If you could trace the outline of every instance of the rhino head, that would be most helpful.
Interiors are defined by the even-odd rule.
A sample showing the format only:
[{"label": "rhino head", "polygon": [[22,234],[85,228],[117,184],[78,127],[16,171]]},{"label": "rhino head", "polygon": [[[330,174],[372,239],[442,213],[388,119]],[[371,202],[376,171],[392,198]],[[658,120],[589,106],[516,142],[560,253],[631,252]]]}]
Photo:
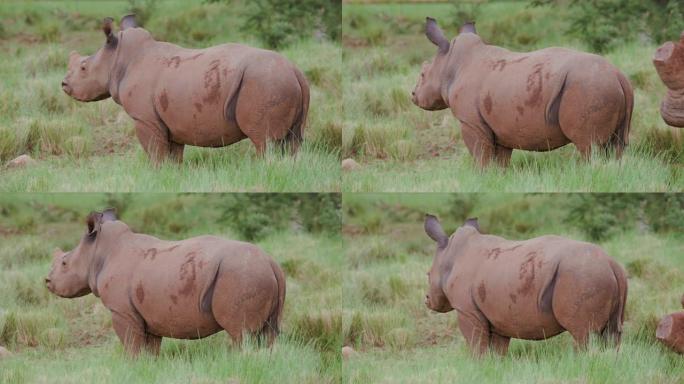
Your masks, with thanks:
[{"label": "rhino head", "polygon": [[97,263],[101,258],[97,257],[96,252],[104,223],[117,220],[115,211],[111,208],[102,212],[92,212],[87,219],[87,230],[77,247],[67,253],[59,249],[54,250],[51,269],[45,280],[48,290],[59,296],[67,298],[73,298],[87,295],[93,291],[95,275],[93,271],[98,268]]},{"label": "rhino head", "polygon": [[677,127],[684,127],[684,32],[682,32],[679,42],[667,42],[657,49],[654,55],[653,60],[654,65],[661,79],[668,89],[667,93],[661,104],[661,115],[667,124]]},{"label": "rhino head", "polygon": [[[112,31],[113,18],[104,18],[102,29],[106,39],[104,45],[94,54],[90,56],[81,56],[76,50],[70,53],[67,73],[62,82],[62,88],[64,92],[73,98],[80,101],[97,101],[111,97],[109,88],[111,77],[111,73],[117,57],[119,38]],[[120,30],[137,27],[134,15],[127,15],[122,18],[120,25]]]},{"label": "rhino head", "polygon": [[[435,216],[427,214],[425,218],[424,227],[425,231],[430,238],[436,242],[437,247],[431,268],[428,273],[428,282],[429,286],[428,291],[425,297],[425,304],[431,310],[442,313],[448,312],[454,309],[444,291],[444,287],[453,267],[453,256],[447,251],[450,240],[444,231],[438,219]],[[479,225],[476,218],[471,218],[466,221],[463,227],[474,227],[479,233]],[[454,241],[459,241],[455,236]]]},{"label": "rhino head", "polygon": [[[420,75],[416,85],[412,93],[412,102],[419,107],[426,110],[439,110],[449,108],[443,92],[443,87],[445,74],[444,71],[447,65],[451,44],[438,25],[436,20],[430,17],[426,17],[425,34],[428,40],[438,47],[437,53],[432,61],[423,63]],[[475,27],[473,22],[467,22],[461,28],[459,33],[476,33]]]}]

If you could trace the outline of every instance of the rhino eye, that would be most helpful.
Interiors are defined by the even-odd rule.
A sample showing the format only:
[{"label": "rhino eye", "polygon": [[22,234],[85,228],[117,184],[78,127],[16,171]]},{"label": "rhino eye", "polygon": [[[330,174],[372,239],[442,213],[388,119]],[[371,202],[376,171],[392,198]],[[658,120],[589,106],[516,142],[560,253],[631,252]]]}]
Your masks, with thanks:
[{"label": "rhino eye", "polygon": [[67,266],[65,265],[67,264],[65,260],[63,260],[62,263],[63,266]]}]

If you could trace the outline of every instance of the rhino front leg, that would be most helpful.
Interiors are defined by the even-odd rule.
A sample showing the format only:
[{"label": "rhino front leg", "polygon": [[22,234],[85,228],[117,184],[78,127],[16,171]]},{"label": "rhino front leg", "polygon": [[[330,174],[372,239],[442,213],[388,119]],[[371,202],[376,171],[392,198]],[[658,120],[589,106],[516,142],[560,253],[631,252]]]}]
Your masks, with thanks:
[{"label": "rhino front leg", "polygon": [[478,357],[486,353],[490,345],[491,337],[488,324],[484,321],[475,316],[462,313],[459,313],[458,318],[459,328],[471,350]]},{"label": "rhino front leg", "polygon": [[138,120],[135,124],[136,134],[143,148],[154,165],[157,166],[170,157],[171,153],[171,144],[168,138],[168,133],[165,129],[154,124]]},{"label": "rhino front leg", "polygon": [[490,340],[490,348],[494,350],[498,354],[503,356],[507,354],[508,347],[510,343],[510,338],[508,337],[502,336],[495,333],[491,333]]},{"label": "rhino front leg", "polygon": [[170,142],[170,158],[175,162],[179,164],[182,164],[183,160],[184,146],[184,144],[179,144],[174,142]]},{"label": "rhino front leg", "polygon": [[145,332],[144,324],[138,320],[136,316],[128,316],[117,313],[113,313],[112,322],[115,332],[124,346],[126,353],[133,357],[138,356],[141,350],[144,349],[151,354],[158,355],[162,338]]},{"label": "rhino front leg", "polygon": [[462,135],[466,146],[480,168],[484,168],[488,166],[493,159],[495,159],[496,153],[495,144],[493,138],[493,133],[487,128],[481,128],[476,126],[472,126],[462,122]]},{"label": "rhino front leg", "polygon": [[495,157],[498,165],[505,168],[509,165],[512,154],[512,149],[497,144],[495,147]]}]

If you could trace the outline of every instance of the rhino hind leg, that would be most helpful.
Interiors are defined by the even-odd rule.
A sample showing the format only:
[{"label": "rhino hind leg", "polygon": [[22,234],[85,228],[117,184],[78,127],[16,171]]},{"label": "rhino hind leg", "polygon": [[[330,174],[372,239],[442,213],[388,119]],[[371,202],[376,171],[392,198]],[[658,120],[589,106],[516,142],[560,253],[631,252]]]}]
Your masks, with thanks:
[{"label": "rhino hind leg", "polygon": [[610,144],[613,137],[621,127],[624,120],[625,108],[625,97],[620,83],[617,78],[597,81],[592,79],[582,78],[583,74],[577,78],[570,73],[560,101],[558,121],[561,131],[576,147],[583,159],[588,160],[591,156],[592,146],[596,145],[603,148]]},{"label": "rhino hind leg", "polygon": [[252,74],[248,70],[245,74],[237,98],[235,106],[235,119],[240,130],[252,141],[259,156],[263,154],[269,141],[274,141],[278,142],[287,139],[291,129],[297,122],[297,118],[300,114],[302,95],[298,81],[293,75],[290,82],[276,74],[270,73],[266,75]]},{"label": "rhino hind leg", "polygon": [[601,267],[597,265],[592,266],[590,271],[583,270],[575,264],[569,267],[577,270],[565,272],[562,264],[555,283],[552,301],[552,310],[557,322],[572,335],[577,348],[582,349],[586,347],[591,334],[601,334],[609,323],[614,306],[614,300],[618,292],[617,284],[609,267],[606,275],[600,271]]},{"label": "rhino hind leg", "polygon": [[261,279],[259,275],[249,275],[248,271],[238,269],[232,272],[221,272],[216,281],[211,302],[211,310],[215,320],[230,336],[234,344],[241,345],[244,334],[258,335],[268,318],[272,307],[272,292],[277,289],[275,279],[271,280]]}]

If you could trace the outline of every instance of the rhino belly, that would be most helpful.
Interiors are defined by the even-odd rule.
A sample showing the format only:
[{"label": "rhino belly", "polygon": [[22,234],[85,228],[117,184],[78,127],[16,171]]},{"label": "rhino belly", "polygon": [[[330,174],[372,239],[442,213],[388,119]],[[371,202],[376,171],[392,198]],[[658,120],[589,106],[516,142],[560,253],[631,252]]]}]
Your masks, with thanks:
[{"label": "rhino belly", "polygon": [[148,331],[153,334],[164,337],[168,337],[180,339],[195,339],[205,337],[214,334],[222,329],[220,325],[215,321],[211,313],[204,313],[197,309],[190,307],[169,307],[164,311],[155,312],[149,311],[141,311],[141,315],[145,321]]},{"label": "rhino belly", "polygon": [[548,338],[559,334],[565,330],[556,320],[552,314],[544,314],[533,311],[510,311],[510,317],[506,318],[488,318],[492,326],[492,330],[497,334],[508,337],[529,340],[539,340]]}]

